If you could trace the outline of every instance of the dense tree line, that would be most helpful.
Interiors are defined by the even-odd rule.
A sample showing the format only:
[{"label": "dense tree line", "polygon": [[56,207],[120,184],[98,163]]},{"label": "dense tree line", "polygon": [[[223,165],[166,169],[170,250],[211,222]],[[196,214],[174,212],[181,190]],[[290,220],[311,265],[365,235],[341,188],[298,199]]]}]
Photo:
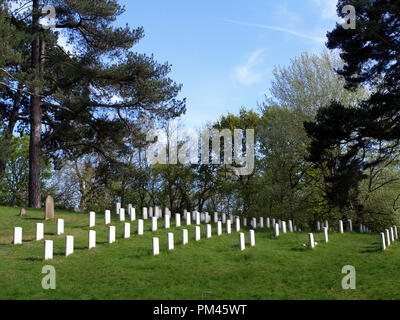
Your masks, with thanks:
[{"label": "dense tree line", "polygon": [[[352,218],[355,224],[361,223],[373,230],[378,230],[398,222],[400,199],[397,90],[398,82],[396,37],[392,35],[399,21],[398,7],[381,0],[377,12],[372,1],[354,1],[361,9],[358,22],[359,30],[345,30],[338,25],[329,35],[328,47],[342,51],[325,51],[318,55],[305,53],[293,59],[286,67],[278,66],[274,69],[270,95],[255,108],[242,108],[238,114],[227,114],[203,128],[216,130],[255,129],[255,164],[250,174],[240,175],[237,170],[238,164],[224,164],[224,144],[220,140],[221,164],[201,164],[199,153],[199,164],[149,164],[146,160],[148,142],[145,137],[150,128],[168,130],[168,120],[177,118],[185,112],[185,100],[180,101],[176,98],[181,87],[167,77],[171,66],[159,64],[151,57],[135,54],[131,48],[142,37],[143,29],[115,28],[111,24],[123,10],[116,1],[45,1],[57,8],[57,31],[38,28],[41,1],[35,1],[20,11],[10,9],[0,0],[0,108],[1,133],[0,146],[0,204],[39,207],[46,194],[52,194],[58,207],[86,212],[114,208],[117,201],[138,207],[153,206],[168,207],[173,213],[193,210],[231,213],[243,216],[269,216],[281,219],[293,219],[302,230],[315,226],[316,221]],[[73,49],[69,53],[57,43],[62,35],[69,39]],[[385,19],[387,27],[378,27],[376,22]],[[42,129],[38,137],[34,127],[40,123]],[[339,1],[337,10],[340,14],[343,3]],[[381,39],[382,34],[390,36],[386,42]],[[247,141],[246,135],[242,140],[243,147]],[[373,52],[373,66],[369,58]],[[362,41],[372,46],[362,46]]]}]

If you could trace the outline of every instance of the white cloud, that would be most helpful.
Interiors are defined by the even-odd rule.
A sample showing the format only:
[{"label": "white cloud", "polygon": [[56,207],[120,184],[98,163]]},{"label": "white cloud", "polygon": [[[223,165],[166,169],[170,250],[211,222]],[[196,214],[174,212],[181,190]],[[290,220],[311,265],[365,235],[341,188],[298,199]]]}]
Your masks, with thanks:
[{"label": "white cloud", "polygon": [[320,37],[303,33],[280,27],[270,26],[268,25],[256,24],[244,22],[233,20],[226,20],[224,21],[244,26],[252,27],[256,27],[266,29],[273,30],[286,33],[300,37],[312,40],[320,43],[325,41],[325,38]]},{"label": "white cloud", "polygon": [[242,66],[236,67],[233,77],[235,81],[243,85],[247,86],[251,86],[262,81],[262,80],[266,74],[266,70],[262,70],[260,67],[263,61],[262,55],[265,50],[263,49],[252,52],[246,63]]},{"label": "white cloud", "polygon": [[337,0],[312,0],[313,4],[319,7],[321,11],[321,16],[323,19],[332,20],[336,20],[340,19],[337,14],[336,10]]}]

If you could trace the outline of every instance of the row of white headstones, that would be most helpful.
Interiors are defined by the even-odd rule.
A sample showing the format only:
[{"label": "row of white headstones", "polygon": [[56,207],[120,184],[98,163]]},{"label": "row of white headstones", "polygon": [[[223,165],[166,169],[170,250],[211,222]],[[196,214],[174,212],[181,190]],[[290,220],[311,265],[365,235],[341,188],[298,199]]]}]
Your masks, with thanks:
[{"label": "row of white headstones", "polygon": [[[286,221],[260,217],[258,224],[256,218],[251,218],[251,225],[255,230],[257,227],[264,228],[264,218],[267,229],[273,227],[276,238],[280,233],[281,229],[283,233],[287,233],[287,226]],[[240,232],[240,217],[229,215],[227,220],[227,214],[222,214],[222,221],[219,221],[219,214],[214,212],[214,221],[217,225],[217,235],[222,235],[222,224],[226,224],[226,230],[229,235],[231,232],[231,224],[234,218],[236,222],[236,231]],[[200,213],[196,211],[192,212],[192,216],[185,210],[184,218],[187,226],[191,224],[191,217],[199,225],[203,222],[209,223],[211,220],[209,213]],[[382,233],[382,247],[384,251],[393,241],[398,239],[397,227],[395,226],[386,230],[386,235]],[[153,208],[149,209],[152,220],[152,232],[157,231],[158,225],[158,220],[162,215],[162,211],[156,206],[153,214]],[[148,209],[144,207],[142,213],[143,219],[138,219],[138,235],[143,235],[144,229],[144,220],[148,220]],[[53,240],[45,240],[45,260],[53,258]],[[66,236],[66,257],[73,253],[74,243],[74,236]],[[327,244],[328,240],[328,223],[326,220],[325,224],[317,222],[317,229],[324,232],[324,239]],[[37,223],[36,234],[36,241],[44,239],[44,223]],[[14,230],[14,244],[22,244],[22,228],[16,227]],[[94,248],[96,244],[96,232],[93,230],[89,230],[89,249]],[[168,208],[165,208],[164,225],[165,229],[169,229],[171,213]],[[62,235],[64,232],[64,219],[57,219],[57,235]],[[115,234],[116,230],[115,226],[109,226],[109,243],[115,242]],[[89,227],[94,227],[96,223],[96,216],[95,212],[89,212]],[[153,252],[155,255],[159,254],[159,238],[153,238]],[[174,249],[173,240],[173,232],[167,235],[168,250]],[[131,222],[136,220],[136,210],[130,205],[128,209]],[[111,223],[111,211],[106,209],[104,217],[105,226]],[[124,223],[124,238],[130,238],[130,223]],[[239,232],[239,246],[241,250],[245,250],[244,234]],[[117,206],[117,211],[119,215],[120,221],[125,221],[125,209],[121,208]],[[312,249],[318,244],[314,240],[314,236],[312,232],[309,235],[309,245]],[[175,227],[181,227],[181,214],[175,214]],[[254,230],[250,230],[250,245],[255,246],[255,237]],[[207,224],[206,234],[206,238],[211,238],[212,228],[210,224]],[[185,228],[182,235],[184,244],[188,243],[188,232]],[[290,219],[288,225],[289,232],[298,231]],[[195,237],[196,241],[200,241],[200,227],[195,227]],[[339,219],[339,232],[344,233],[343,221]],[[347,221],[349,231],[352,231],[352,223],[350,219]],[[359,231],[370,232],[367,228],[361,225]],[[247,219],[243,218],[243,225],[247,227]]]},{"label": "row of white headstones", "polygon": [[[44,245],[44,260],[53,259],[53,240],[45,240]],[[74,236],[66,236],[66,246],[65,255],[68,256],[74,252]],[[88,249],[96,248],[96,230],[89,230],[88,239]],[[44,223],[36,223],[36,241],[44,240]],[[14,227],[14,245],[22,244],[22,227]],[[57,235],[64,235],[64,219],[57,219]],[[116,226],[109,226],[109,243],[115,243]],[[168,250],[174,250],[174,233],[168,233],[167,238]],[[131,223],[124,223],[124,239],[130,238],[131,234]],[[144,235],[144,219],[138,219],[137,231],[138,235]],[[159,238],[153,238],[153,255],[159,255]],[[95,212],[89,212],[89,227],[95,227],[96,221]],[[239,233],[239,245],[241,250],[245,249],[244,233]],[[250,246],[255,246],[255,234],[254,230],[249,230]],[[152,232],[157,231],[158,227],[158,217],[152,217]],[[198,241],[201,239],[201,230],[199,226],[195,226],[195,240]],[[207,240],[212,237],[212,225],[207,223],[206,236]],[[165,229],[170,229],[170,213],[164,216],[165,221],[164,225]],[[184,245],[188,243],[188,229],[183,229],[182,237]],[[175,214],[175,227],[181,227],[181,214]],[[225,220],[227,234],[232,234],[231,220]],[[111,214],[108,209],[105,213],[105,224],[111,224]],[[223,221],[217,221],[217,236],[222,235],[222,225]],[[130,220],[135,222],[136,218],[134,207],[130,211]],[[186,212],[186,225],[191,225],[191,220],[190,213]],[[240,232],[240,219],[236,216],[236,231]],[[121,221],[125,221],[124,214],[124,209],[120,209],[119,215]],[[196,224],[200,225],[201,218],[200,213],[196,212]],[[223,220],[227,216],[223,214]]]}]

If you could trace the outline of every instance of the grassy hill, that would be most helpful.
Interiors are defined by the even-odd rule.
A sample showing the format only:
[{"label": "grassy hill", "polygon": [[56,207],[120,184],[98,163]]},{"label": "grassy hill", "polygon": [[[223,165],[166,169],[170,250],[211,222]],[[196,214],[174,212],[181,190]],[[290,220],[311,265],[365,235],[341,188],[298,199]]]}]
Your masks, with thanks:
[{"label": "grassy hill", "polygon": [[[131,227],[134,233],[130,239],[123,239],[123,225],[114,213],[112,225],[117,227],[117,242],[108,245],[108,229],[104,225],[103,214],[96,214],[97,247],[89,251],[87,247],[88,229],[88,215],[56,210],[56,217],[65,219],[65,235],[56,235],[56,220],[45,222],[45,239],[54,239],[54,260],[43,261],[43,241],[35,241],[36,223],[42,222],[43,210],[27,210],[26,216],[18,217],[19,209],[0,207],[0,299],[216,299],[400,299],[400,247],[397,242],[384,252],[380,251],[380,235],[350,233],[342,234],[330,233],[329,243],[323,243],[323,233],[315,233],[315,240],[320,244],[314,249],[304,248],[302,243],[308,243],[308,235],[304,233],[285,234],[276,239],[271,230],[256,230],[256,247],[249,248],[248,229],[244,229],[247,247],[244,252],[239,252],[237,232],[233,231],[231,235],[224,234],[218,238],[213,225],[213,239],[205,239],[205,225],[202,225],[202,241],[194,242],[194,226],[189,226],[189,245],[182,246],[182,228],[175,228],[173,218],[170,232],[175,232],[175,250],[167,252],[167,231],[159,225],[159,231],[152,233],[150,221],[145,222],[145,234],[141,236],[136,235],[137,223],[133,221]],[[340,272],[345,265],[354,265],[357,273],[357,290],[342,290],[341,282],[345,275]],[[43,276],[41,272],[44,265],[53,265],[56,270],[57,290],[43,290],[41,284]],[[75,236],[75,251],[72,256],[64,257],[66,234]],[[23,245],[15,246],[11,244],[15,225],[23,228]],[[160,256],[152,257],[152,236],[160,237]]]}]

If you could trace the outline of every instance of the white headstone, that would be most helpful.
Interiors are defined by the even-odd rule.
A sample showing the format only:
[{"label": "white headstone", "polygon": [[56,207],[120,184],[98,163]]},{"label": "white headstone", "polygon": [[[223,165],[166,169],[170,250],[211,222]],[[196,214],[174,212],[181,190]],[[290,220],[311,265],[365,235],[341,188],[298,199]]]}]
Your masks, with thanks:
[{"label": "white headstone", "polygon": [[122,208],[120,210],[120,221],[125,221],[125,210],[126,209]]},{"label": "white headstone", "polygon": [[115,242],[116,240],[116,227],[114,226],[109,226],[109,243],[111,244]]},{"label": "white headstone", "polygon": [[149,207],[148,210],[149,217],[152,218],[155,216],[157,217],[157,213],[156,211],[154,215],[153,211],[153,207]]},{"label": "white headstone", "polygon": [[96,247],[96,231],[93,230],[89,230],[88,237],[88,248],[91,249]]},{"label": "white headstone", "polygon": [[324,239],[327,244],[328,241],[328,227],[324,227]]},{"label": "white headstone", "polygon": [[44,260],[49,260],[53,259],[53,240],[45,240],[44,243]]},{"label": "white headstone", "polygon": [[318,220],[317,223],[317,231],[321,231],[321,224]]},{"label": "white headstone", "polygon": [[153,239],[153,255],[156,256],[154,255],[159,255],[160,251],[159,250],[159,238],[155,237]]},{"label": "white headstone", "polygon": [[58,219],[57,222],[57,235],[61,235],[64,234],[64,219]]},{"label": "white headstone", "polygon": [[174,234],[172,233],[168,233],[167,237],[168,241],[168,250],[173,250],[174,248]]},{"label": "white headstone", "polygon": [[217,212],[214,212],[214,223],[217,223],[219,219],[218,214]]},{"label": "white headstone", "polygon": [[207,224],[211,222],[211,218],[208,212],[207,211],[205,217],[206,215],[206,222]]},{"label": "white headstone", "polygon": [[246,227],[247,227],[247,218],[244,218],[243,221],[243,226]]},{"label": "white headstone", "polygon": [[14,245],[21,244],[22,244],[22,228],[20,227],[15,227],[14,230],[14,236],[13,241]]},{"label": "white headstone", "polygon": [[142,208],[142,216],[143,220],[147,220],[148,218],[148,214],[147,207],[143,207],[145,208]]},{"label": "white headstone", "polygon": [[390,236],[391,242],[394,242],[395,238],[394,240],[394,230],[392,226],[390,229]]},{"label": "white headstone", "polygon": [[72,236],[66,236],[66,247],[65,256],[69,256],[69,255],[73,254],[74,250],[74,237]]},{"label": "white headstone", "polygon": [[44,224],[42,223],[37,223],[36,226],[36,241],[42,240],[44,237]]},{"label": "white headstone", "polygon": [[226,223],[226,230],[227,234],[231,234],[231,220],[228,219]]},{"label": "white headstone", "polygon": [[222,223],[225,224],[226,222],[226,215],[224,212],[222,215]]},{"label": "white headstone", "polygon": [[309,243],[311,248],[314,248],[315,246],[314,238],[313,233],[309,233]]},{"label": "white headstone", "polygon": [[288,223],[289,232],[293,232],[293,224],[292,220],[289,220]]},{"label": "white headstone", "polygon": [[195,240],[198,241],[201,239],[201,230],[200,226],[196,226],[195,229]]},{"label": "white headstone", "polygon": [[353,231],[352,224],[352,220],[350,219],[348,219],[348,231],[352,232]]},{"label": "white headstone", "polygon": [[222,235],[222,223],[223,222],[219,221],[217,223],[217,234],[218,236]]},{"label": "white headstone", "polygon": [[130,221],[136,221],[136,209],[132,207],[132,208],[129,209],[129,211]]},{"label": "white headstone", "polygon": [[344,232],[343,225],[343,221],[341,220],[339,220],[339,233],[343,234]]},{"label": "white headstone", "polygon": [[239,233],[239,237],[240,249],[241,251],[245,250],[245,237],[244,233]]},{"label": "white headstone", "polygon": [[261,217],[260,216],[259,221],[260,228],[264,228],[264,219],[265,218]]},{"label": "white headstone", "polygon": [[275,237],[278,237],[279,235],[279,224],[275,223],[274,227]]},{"label": "white headstone", "polygon": [[196,225],[200,225],[201,223],[201,216],[199,212],[196,212],[196,217],[195,215],[196,219]]},{"label": "white headstone", "polygon": [[391,244],[390,238],[390,234],[388,229],[385,230],[386,234],[386,238],[387,246],[388,248]]},{"label": "white headstone", "polygon": [[254,230],[250,230],[249,232],[250,242],[250,246],[253,246],[251,247],[255,246],[255,232]]},{"label": "white headstone", "polygon": [[275,228],[276,221],[277,220],[273,218],[272,221],[272,227]]},{"label": "white headstone", "polygon": [[130,238],[131,234],[131,224],[129,223],[125,223],[124,226],[124,237],[125,239]]},{"label": "white headstone", "polygon": [[121,207],[121,203],[117,202],[116,205],[116,214],[119,214],[119,211]]},{"label": "white headstone", "polygon": [[286,221],[282,221],[282,232],[285,233],[287,232],[286,223]]},{"label": "white headstone", "polygon": [[153,232],[157,231],[158,225],[158,221],[157,217],[152,217],[152,230]]},{"label": "white headstone", "polygon": [[89,226],[90,228],[95,226],[95,212],[90,212],[89,215]]},{"label": "white headstone", "polygon": [[181,227],[181,215],[177,213],[176,215],[175,213],[175,226],[177,227]]},{"label": "white headstone", "polygon": [[236,217],[236,231],[239,232],[240,230],[240,218],[238,217]]},{"label": "white headstone", "polygon": [[397,226],[394,226],[394,232],[395,240],[398,240],[398,233]]},{"label": "white headstone", "polygon": [[206,238],[208,239],[212,237],[212,229],[211,224],[207,224],[206,229]]},{"label": "white headstone", "polygon": [[165,229],[169,229],[170,227],[170,215],[165,215],[164,218],[165,222],[164,226],[165,224]]},{"label": "white headstone", "polygon": [[269,217],[267,217],[266,220],[266,227],[269,228],[271,227],[271,222]]},{"label": "white headstone", "polygon": [[256,218],[252,218],[252,226],[255,230],[257,227],[257,222]]},{"label": "white headstone", "polygon": [[188,242],[188,231],[187,229],[183,229],[182,232],[182,241],[183,245],[187,244]]},{"label": "white headstone", "polygon": [[111,223],[111,214],[110,210],[106,210],[105,212],[104,221],[105,225],[107,225]]},{"label": "white headstone", "polygon": [[381,240],[382,246],[382,250],[386,250],[385,235],[384,233],[381,233]]},{"label": "white headstone", "polygon": [[186,224],[187,226],[191,225],[191,219],[190,212],[187,212],[186,217]]},{"label": "white headstone", "polygon": [[206,214],[202,213],[201,212],[200,217],[201,222],[205,222],[205,215]]},{"label": "white headstone", "polygon": [[138,235],[143,235],[144,227],[144,223],[142,219],[139,219],[138,222],[138,227],[137,225],[138,231]]}]

